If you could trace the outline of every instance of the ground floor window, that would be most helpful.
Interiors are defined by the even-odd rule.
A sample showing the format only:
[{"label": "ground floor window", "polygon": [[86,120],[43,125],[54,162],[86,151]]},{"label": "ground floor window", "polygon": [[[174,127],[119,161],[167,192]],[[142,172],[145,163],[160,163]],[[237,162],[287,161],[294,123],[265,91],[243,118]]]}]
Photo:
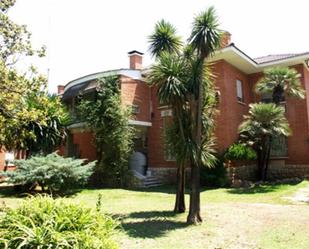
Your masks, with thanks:
[{"label": "ground floor window", "polygon": [[[166,143],[164,143],[164,160],[167,161],[176,161],[175,156],[172,152],[172,148]],[[172,120],[171,116],[167,116],[163,117],[163,139],[164,139],[166,132],[168,128],[168,126],[172,121]]]},{"label": "ground floor window", "polygon": [[287,157],[288,155],[287,138],[284,136],[279,136],[277,137],[273,137],[272,139],[271,156],[272,157]]}]

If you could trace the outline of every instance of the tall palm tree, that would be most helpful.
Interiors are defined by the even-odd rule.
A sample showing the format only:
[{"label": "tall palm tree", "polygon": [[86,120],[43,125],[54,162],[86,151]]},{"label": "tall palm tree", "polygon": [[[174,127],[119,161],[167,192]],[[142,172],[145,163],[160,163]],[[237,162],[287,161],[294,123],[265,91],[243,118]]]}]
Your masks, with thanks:
[{"label": "tall palm tree", "polygon": [[257,154],[258,160],[259,179],[263,181],[266,179],[267,167],[268,169],[269,156],[271,141],[272,137],[279,136],[289,136],[291,133],[288,122],[284,115],[285,111],[283,107],[277,105],[272,103],[259,103],[255,104],[250,104],[249,115],[245,116],[245,120],[241,124],[239,127],[240,138],[244,141],[255,150]]},{"label": "tall palm tree", "polygon": [[168,131],[165,135],[167,145],[172,151],[176,158],[178,168],[177,171],[177,185],[176,198],[174,212],[180,213],[185,212],[185,168],[187,153],[185,133],[188,129],[185,128],[183,123],[186,117],[185,106],[187,91],[185,84],[187,76],[186,74],[188,70],[184,60],[179,57],[182,45],[181,39],[176,33],[176,29],[168,22],[162,20],[155,24],[155,30],[149,37],[150,48],[149,49],[152,55],[156,57],[156,63],[151,68],[148,79],[150,85],[156,86],[158,90],[158,96],[160,102],[171,106],[173,110],[174,121],[168,129]]},{"label": "tall palm tree", "polygon": [[191,164],[191,179],[190,210],[187,220],[188,223],[199,223],[203,221],[200,215],[200,167],[203,165],[212,166],[214,161],[213,150],[214,141],[213,137],[214,117],[216,104],[214,86],[210,76],[210,71],[205,61],[220,45],[221,37],[221,32],[218,28],[218,23],[214,8],[211,7],[207,10],[196,17],[194,21],[192,33],[189,39],[189,43],[185,48],[181,50],[181,43],[175,32],[176,30],[173,26],[163,20],[156,24],[155,32],[150,37],[150,50],[152,54],[156,56],[157,60],[150,70],[149,77],[150,83],[158,87],[158,95],[161,102],[172,106],[173,112],[173,124],[168,131],[168,134],[174,134],[167,139],[176,153],[176,159],[179,166],[178,175],[178,190],[183,189],[181,200],[184,201],[184,166],[187,162]]},{"label": "tall palm tree", "polygon": [[215,52],[220,46],[222,33],[219,28],[218,18],[217,18],[214,7],[211,7],[195,17],[191,34],[188,40],[189,44],[194,52],[196,52],[198,58],[197,63],[200,65],[197,79],[194,86],[196,94],[196,98],[193,102],[195,106],[196,116],[196,129],[192,129],[195,136],[195,141],[197,149],[197,163],[191,163],[191,182],[190,205],[189,213],[187,218],[187,222],[196,224],[202,222],[202,219],[200,213],[200,168],[202,165],[202,152],[203,148],[202,143],[203,137],[202,120],[203,112],[205,105],[205,95],[204,91],[207,85],[203,83],[209,81],[206,76],[205,71],[206,64],[205,60]]}]

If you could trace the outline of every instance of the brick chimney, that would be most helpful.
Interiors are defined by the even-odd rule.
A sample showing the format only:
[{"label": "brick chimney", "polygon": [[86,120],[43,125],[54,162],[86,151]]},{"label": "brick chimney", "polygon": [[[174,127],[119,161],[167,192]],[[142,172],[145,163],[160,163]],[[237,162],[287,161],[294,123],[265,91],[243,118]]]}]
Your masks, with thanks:
[{"label": "brick chimney", "polygon": [[128,52],[130,67],[128,68],[136,70],[142,69],[142,63],[143,57],[143,53],[142,53],[138,51],[135,50]]},{"label": "brick chimney", "polygon": [[223,31],[223,34],[221,40],[221,48],[227,47],[227,46],[231,44],[231,34],[227,31]]},{"label": "brick chimney", "polygon": [[58,85],[57,87],[57,91],[58,95],[60,95],[64,93],[64,90],[65,86],[63,85]]}]

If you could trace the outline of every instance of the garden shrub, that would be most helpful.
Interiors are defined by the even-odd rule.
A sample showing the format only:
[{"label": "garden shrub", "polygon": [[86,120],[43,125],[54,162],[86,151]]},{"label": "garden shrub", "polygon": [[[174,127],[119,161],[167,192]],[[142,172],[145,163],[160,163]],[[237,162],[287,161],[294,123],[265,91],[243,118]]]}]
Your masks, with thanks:
[{"label": "garden shrub", "polygon": [[213,187],[222,187],[227,186],[228,182],[227,174],[226,169],[224,166],[224,159],[222,155],[221,156],[217,156],[217,159],[214,165],[214,167],[202,167],[201,170],[201,184],[202,186]]},{"label": "garden shrub", "polygon": [[13,162],[16,166],[16,170],[11,172],[7,172],[8,179],[8,183],[19,184],[24,186],[28,186],[28,189],[37,185],[41,187],[43,191],[56,192],[54,191],[62,192],[69,189],[86,184],[90,176],[92,175],[95,162],[85,164],[85,160],[81,159],[65,158],[55,153],[53,153],[46,156],[34,156],[26,160],[17,160]]},{"label": "garden shrub", "polygon": [[80,205],[70,203],[65,199],[59,199],[55,200],[48,196],[39,196],[27,198],[17,209],[6,208],[0,216],[0,248],[13,248],[30,249],[34,248],[47,249],[115,249],[119,248],[111,238],[115,230],[117,223],[111,218],[94,209],[86,208]]},{"label": "garden shrub", "polygon": [[257,156],[255,151],[249,147],[243,144],[235,143],[230,146],[224,156],[226,160],[256,160]]}]

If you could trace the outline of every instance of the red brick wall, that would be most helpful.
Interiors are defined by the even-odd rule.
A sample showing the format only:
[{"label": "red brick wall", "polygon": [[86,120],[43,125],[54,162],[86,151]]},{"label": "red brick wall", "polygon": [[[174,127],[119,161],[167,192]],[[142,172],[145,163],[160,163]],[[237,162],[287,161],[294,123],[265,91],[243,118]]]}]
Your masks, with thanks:
[{"label": "red brick wall", "polygon": [[140,112],[139,113],[135,115],[135,119],[141,121],[147,121],[149,122],[151,118],[150,109],[150,93],[151,95],[150,89],[146,84],[145,82],[139,80],[135,80],[124,76],[121,76],[121,100],[123,105],[138,105],[140,110]]},{"label": "red brick wall", "polygon": [[[225,61],[221,60],[214,64],[213,68],[216,78],[216,88],[220,91],[219,112],[216,119],[216,128],[215,133],[217,140],[217,146],[218,152],[222,152],[238,139],[238,125],[242,122],[244,114],[247,114],[248,110],[248,105],[251,101],[251,90],[249,85],[248,76],[237,69],[230,64]],[[240,103],[237,99],[236,80],[242,80],[242,85],[244,97],[244,103]]]},{"label": "red brick wall", "polygon": [[84,159],[88,159],[90,161],[96,160],[97,158],[95,145],[94,141],[94,137],[93,133],[89,132],[80,132],[76,133],[73,133],[73,142],[74,144],[78,144],[79,148],[79,152],[80,158]]},{"label": "red brick wall", "polygon": [[[288,97],[286,98],[287,104],[287,118],[290,124],[292,131],[292,135],[288,139],[288,159],[285,163],[292,164],[309,164],[309,144],[308,127],[308,123],[307,100],[301,100],[294,98]],[[301,74],[301,79],[303,87],[305,87],[304,69],[304,65],[298,65],[294,68]]]},{"label": "red brick wall", "polygon": [[4,150],[0,150],[0,170],[3,170],[5,165],[5,154]]},{"label": "red brick wall", "polygon": [[148,163],[149,167],[175,167],[176,163],[173,161],[166,161],[164,157],[164,149],[163,126],[163,117],[161,117],[161,111],[165,109],[160,109],[160,105],[157,96],[157,89],[155,88],[151,88],[152,110],[153,112],[151,121],[153,125],[149,128],[148,139]]}]

